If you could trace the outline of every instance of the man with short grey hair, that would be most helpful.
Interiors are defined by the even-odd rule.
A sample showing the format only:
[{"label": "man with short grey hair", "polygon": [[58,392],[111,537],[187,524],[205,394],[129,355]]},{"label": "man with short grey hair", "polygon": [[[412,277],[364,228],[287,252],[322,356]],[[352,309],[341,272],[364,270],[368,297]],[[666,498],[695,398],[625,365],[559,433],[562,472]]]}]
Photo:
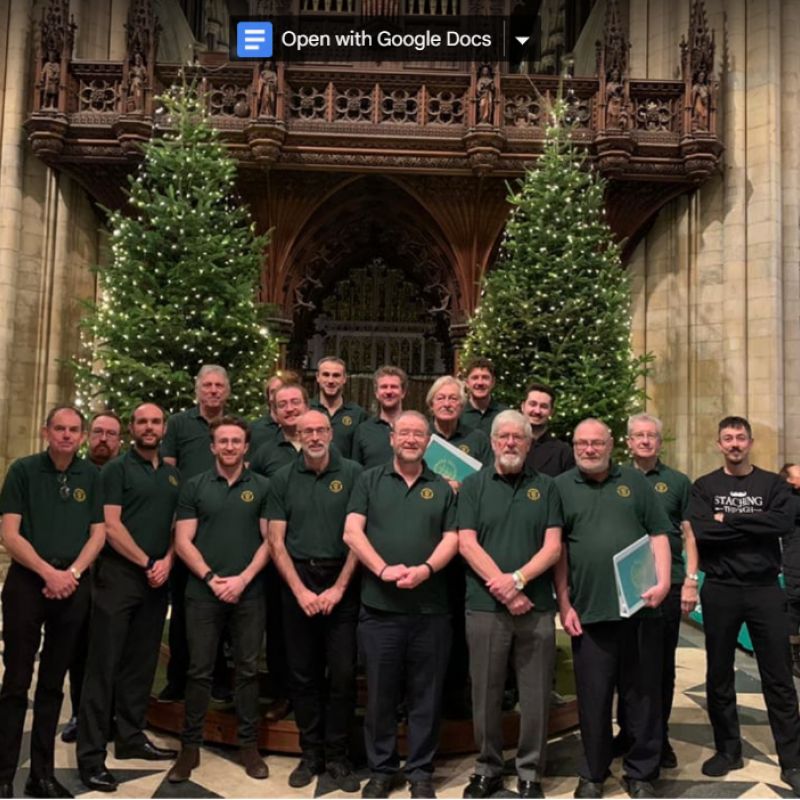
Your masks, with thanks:
[{"label": "man with short grey hair", "polygon": [[520,798],[543,797],[541,782],[544,775],[549,703],[555,655],[554,602],[551,570],[561,555],[561,503],[553,480],[524,465],[533,438],[528,420],[519,411],[501,411],[493,420],[490,437],[495,464],[467,477],[461,486],[458,505],[459,548],[468,565],[466,600],[466,629],[469,646],[475,740],[480,750],[475,769],[463,796],[469,798],[489,798],[503,788],[502,700],[508,662],[511,658],[520,697],[520,728],[516,761],[518,779],[517,790]]}]

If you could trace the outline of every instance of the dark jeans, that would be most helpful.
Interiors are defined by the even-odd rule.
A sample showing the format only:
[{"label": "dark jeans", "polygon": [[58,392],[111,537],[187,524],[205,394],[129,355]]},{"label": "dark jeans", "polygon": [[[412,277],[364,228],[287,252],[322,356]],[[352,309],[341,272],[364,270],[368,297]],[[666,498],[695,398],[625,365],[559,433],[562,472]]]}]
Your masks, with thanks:
[{"label": "dark jeans", "polygon": [[618,686],[631,744],[623,760],[624,773],[632,779],[649,781],[658,777],[662,746],[663,728],[661,718],[661,677],[663,626],[660,618],[634,618],[624,620],[583,624],[583,635],[572,638],[572,644],[580,727],[585,759],[579,770],[580,776],[594,782],[603,782],[612,759],[612,708],[614,692]]},{"label": "dark jeans", "polygon": [[84,769],[102,765],[106,755],[106,745],[112,734],[112,719],[115,726],[117,743],[130,745],[143,744],[147,705],[157,664],[167,604],[167,586],[151,589],[142,568],[117,555],[102,555],[93,569],[93,599],[89,655],[80,711],[77,750],[79,766]]},{"label": "dark jeans", "polygon": [[218,600],[198,600],[186,597],[186,617],[190,659],[186,691],[184,728],[181,739],[184,745],[200,746],[202,742],[203,724],[209,703],[216,653],[225,625],[231,630],[235,670],[234,700],[238,721],[238,739],[241,746],[256,745],[259,719],[258,704],[258,678],[257,674],[258,656],[264,632],[264,597],[258,596],[232,605]]},{"label": "dark jeans", "polygon": [[367,682],[367,705],[364,724],[365,742],[368,764],[374,774],[390,775],[399,771],[399,757],[396,747],[397,723],[397,706],[403,688],[408,713],[407,740],[408,754],[404,770],[406,778],[412,782],[431,778],[438,740],[441,700],[450,647],[452,629],[449,614],[411,615],[384,612],[361,607],[357,637],[365,659]]},{"label": "dark jeans", "polygon": [[[292,632],[285,640],[289,672],[289,685],[303,756],[317,762],[342,761],[346,756],[349,733],[355,706],[356,634],[359,604],[358,586],[352,581],[342,599],[329,615],[306,616],[288,586],[284,584],[282,602],[284,630]],[[344,562],[325,564],[296,561],[294,565],[300,579],[307,588],[318,594],[333,585],[340,573]]]},{"label": "dark jeans", "polygon": [[38,778],[53,775],[55,737],[63,696],[64,679],[75,649],[80,630],[89,612],[90,589],[88,580],[82,580],[74,593],[65,600],[49,600],[41,593],[45,583],[37,574],[14,562],[9,569],[2,592],[4,663],[5,668],[0,696],[0,782],[11,782],[19,760],[29,690],[44,625],[44,642],[41,653],[34,701],[31,740],[31,777]]},{"label": "dark jeans", "polygon": [[705,580],[701,593],[707,656],[706,691],[709,715],[717,751],[740,757],[742,747],[736,702],[734,661],[737,638],[742,623],[747,623],[757,661],[768,717],[781,767],[785,769],[800,767],[800,720],[797,696],[792,678],[789,639],[790,627],[785,594],[777,584],[769,586],[732,586]]}]

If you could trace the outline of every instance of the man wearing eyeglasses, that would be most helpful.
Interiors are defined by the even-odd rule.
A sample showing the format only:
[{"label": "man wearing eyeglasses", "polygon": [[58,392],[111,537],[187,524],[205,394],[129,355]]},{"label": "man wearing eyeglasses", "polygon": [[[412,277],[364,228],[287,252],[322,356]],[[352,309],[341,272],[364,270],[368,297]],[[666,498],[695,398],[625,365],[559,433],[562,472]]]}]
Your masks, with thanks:
[{"label": "man wearing eyeglasses", "polygon": [[44,451],[15,461],[9,469],[0,496],[1,528],[3,541],[12,561],[2,592],[4,659],[5,668],[0,696],[0,797],[15,797],[13,782],[20,753],[29,689],[44,627],[44,643],[39,662],[37,687],[34,699],[30,773],[24,792],[31,797],[72,797],[54,775],[55,736],[63,695],[64,678],[89,608],[89,583],[83,577],[103,546],[105,535],[97,469],[76,455],[87,434],[83,413],[71,406],[57,406],[49,412],[41,434],[48,445]]},{"label": "man wearing eyeglasses", "polygon": [[405,411],[395,420],[391,437],[394,459],[361,475],[350,498],[343,539],[363,564],[360,615],[358,635],[366,666],[368,695],[364,726],[366,754],[372,776],[362,790],[362,798],[386,798],[399,771],[397,744],[397,706],[403,691],[408,713],[408,753],[403,773],[411,783],[411,798],[435,798],[432,780],[433,762],[438,742],[441,703],[452,633],[444,568],[458,552],[455,509],[455,497],[449,485],[427,467],[423,457],[431,436],[428,421],[416,411]]},{"label": "man wearing eyeglasses", "polygon": [[289,785],[295,788],[305,787],[325,769],[340,790],[355,792],[360,787],[347,759],[348,739],[355,706],[356,628],[358,616],[358,589],[352,580],[358,561],[342,540],[348,502],[362,466],[344,457],[332,446],[333,430],[327,413],[311,410],[300,418],[297,428],[303,456],[278,470],[271,479],[267,509],[271,557],[283,579],[281,603],[285,630],[292,633],[284,639],[289,669],[289,686],[300,736],[301,760],[289,776]]},{"label": "man wearing eyeglasses", "polygon": [[[661,768],[677,768],[677,757],[668,739],[668,724],[673,702],[675,679],[675,656],[678,642],[682,610],[686,615],[693,610],[697,602],[698,576],[698,554],[691,527],[686,521],[691,483],[686,475],[665,465],[660,459],[662,440],[662,422],[657,417],[642,413],[630,417],[627,424],[627,444],[632,457],[632,465],[643,474],[652,487],[657,499],[669,517],[671,524],[668,534],[671,552],[671,584],[669,593],[660,607],[664,628],[664,642],[662,672],[662,700],[663,738]],[[626,728],[624,704],[619,704],[617,719],[620,731],[614,742],[615,755],[623,755],[630,746],[631,737]],[[685,565],[683,554],[684,546],[686,553]]]},{"label": "man wearing eyeglasses", "polygon": [[161,459],[158,451],[166,423],[165,412],[157,405],[147,402],[134,409],[129,427],[134,446],[123,456],[107,464],[102,474],[104,512],[109,547],[105,548],[93,570],[93,602],[86,682],[80,712],[77,753],[81,781],[92,791],[112,791],[118,787],[115,777],[105,768],[106,748],[114,719],[115,758],[157,760],[176,758],[176,751],[157,747],[144,733],[147,704],[154,677],[168,601],[167,580],[173,564],[172,528],[179,489],[179,470]]},{"label": "man wearing eyeglasses", "polygon": [[[672,525],[647,480],[636,468],[612,464],[613,436],[607,425],[592,417],[581,422],[574,431],[573,442],[576,467],[555,478],[563,506],[564,547],[554,575],[559,612],[565,631],[571,636],[584,763],[580,766],[575,798],[601,798],[612,757],[612,702],[617,686],[633,742],[623,760],[623,784],[632,798],[656,797],[652,781],[658,777],[662,751],[661,672],[663,627],[657,609],[669,591],[671,557],[667,533]],[[646,607],[627,619],[621,616],[613,566],[613,556],[645,535],[650,537],[658,583],[641,595]]]}]

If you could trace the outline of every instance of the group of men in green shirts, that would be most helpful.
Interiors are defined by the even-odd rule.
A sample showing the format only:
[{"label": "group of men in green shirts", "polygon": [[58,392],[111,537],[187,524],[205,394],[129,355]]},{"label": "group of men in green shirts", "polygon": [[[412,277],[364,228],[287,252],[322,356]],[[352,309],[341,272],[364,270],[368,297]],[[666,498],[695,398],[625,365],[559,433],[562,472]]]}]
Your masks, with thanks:
[{"label": "group of men in green shirts", "polygon": [[[467,640],[475,737],[479,754],[464,797],[488,797],[503,788],[502,703],[510,660],[519,693],[520,729],[516,762],[518,795],[541,798],[555,651],[555,610],[572,641],[584,758],[575,797],[600,797],[613,755],[623,755],[624,786],[632,797],[655,797],[654,778],[678,762],[667,738],[679,620],[697,602],[698,556],[688,521],[689,480],[660,462],[661,423],[647,414],[628,420],[631,467],[612,463],[613,436],[602,420],[586,419],[575,428],[572,448],[547,432],[555,392],[544,384],[531,384],[519,412],[501,407],[492,397],[494,370],[483,358],[467,366],[465,382],[443,375],[426,396],[431,419],[402,407],[407,377],[395,366],[375,372],[376,417],[344,400],[345,364],[329,357],[318,365],[319,396],[311,403],[301,384],[285,372],[266,383],[270,412],[252,425],[224,413],[229,386],[224,368],[207,364],[196,377],[198,406],[170,418],[150,402],[136,408],[129,425],[133,447],[99,473],[76,455],[86,428],[81,412],[69,406],[53,409],[43,429],[47,450],[12,464],[0,497],[3,538],[14,562],[3,589],[4,677],[0,697],[0,796],[12,796],[26,701],[42,625],[46,631],[34,709],[31,773],[25,792],[36,797],[70,797],[53,773],[53,746],[63,680],[90,603],[86,571],[107,541],[92,571],[93,616],[86,677],[78,722],[78,763],[82,781],[91,790],[114,791],[118,782],[105,766],[106,743],[114,737],[117,758],[176,759],[167,777],[174,782],[187,781],[199,762],[203,722],[212,693],[221,639],[227,630],[235,668],[234,695],[242,765],[255,780],[269,775],[258,749],[258,657],[266,622],[269,669],[284,678],[270,711],[276,719],[293,703],[303,753],[288,782],[297,789],[325,770],[340,789],[386,798],[401,778],[396,738],[398,705],[405,702],[408,754],[402,771],[414,797],[434,797],[433,773],[442,699],[461,624]],[[166,607],[167,577],[172,597],[170,682],[162,699],[185,699],[186,711],[180,753],[156,747],[144,734],[144,718]],[[628,619],[621,615],[611,564],[613,555],[645,535],[651,540],[658,582],[641,596],[646,608]],[[357,650],[362,652],[368,691],[364,729],[370,778],[362,788],[348,760],[347,741],[354,714]],[[478,459],[484,467],[459,483],[434,474],[423,459],[432,431]],[[794,788],[800,770],[793,751],[782,746],[782,777]],[[793,730],[798,711],[780,694],[782,732]],[[451,573],[462,556],[466,588],[454,604]],[[725,751],[719,741],[716,768],[737,769],[735,750]],[[617,694],[620,733],[612,739],[612,702]],[[713,524],[702,529],[706,548],[715,544]],[[730,700],[718,690],[719,708]]]}]

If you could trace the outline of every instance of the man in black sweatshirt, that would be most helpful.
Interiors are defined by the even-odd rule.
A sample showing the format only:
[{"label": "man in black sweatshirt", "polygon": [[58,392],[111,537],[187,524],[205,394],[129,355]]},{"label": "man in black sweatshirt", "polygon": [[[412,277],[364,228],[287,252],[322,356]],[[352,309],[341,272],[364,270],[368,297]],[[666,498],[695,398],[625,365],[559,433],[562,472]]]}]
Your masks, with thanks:
[{"label": "man in black sweatshirt", "polygon": [[742,623],[747,623],[758,664],[769,719],[781,768],[781,777],[800,797],[800,720],[797,697],[792,680],[788,635],[789,627],[785,596],[777,581],[781,566],[780,537],[789,533],[793,525],[790,487],[776,474],[751,465],[749,455],[753,442],[751,425],[742,417],[725,417],[719,424],[718,444],[725,466],[698,479],[692,489],[688,515],[693,528],[705,579],[701,592],[707,655],[707,704],[717,752],[701,766],[703,773],[716,778],[743,767],[742,748],[735,694],[734,660],[737,637]]}]

